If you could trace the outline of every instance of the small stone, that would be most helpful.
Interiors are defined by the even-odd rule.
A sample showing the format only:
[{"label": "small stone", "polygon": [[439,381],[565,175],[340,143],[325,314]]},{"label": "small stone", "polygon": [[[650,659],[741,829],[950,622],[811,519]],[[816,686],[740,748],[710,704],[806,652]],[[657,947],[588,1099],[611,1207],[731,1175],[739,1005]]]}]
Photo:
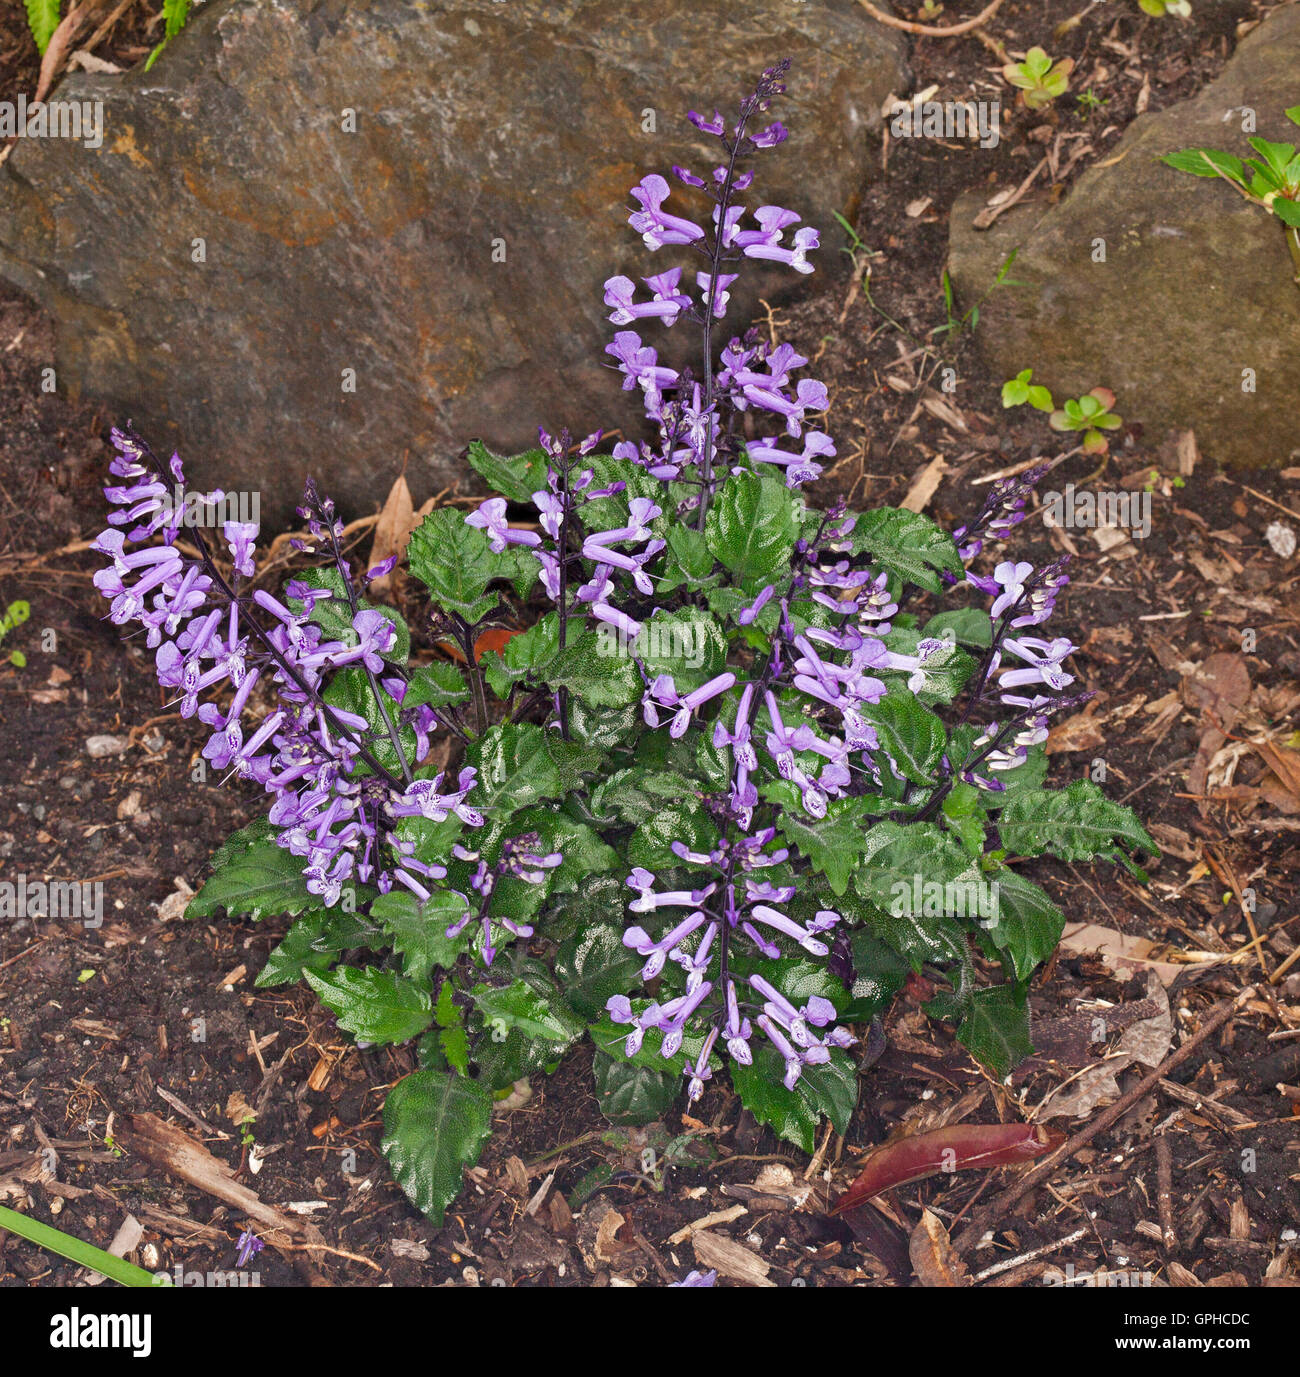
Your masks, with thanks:
[{"label": "small stone", "polygon": [[88,737],[85,744],[87,754],[94,758],[103,758],[119,756],[126,752],[130,745],[129,738],[105,734]]},{"label": "small stone", "polygon": [[1296,552],[1297,540],[1295,532],[1289,525],[1276,521],[1269,525],[1265,531],[1265,539],[1273,551],[1282,559],[1288,559]]}]

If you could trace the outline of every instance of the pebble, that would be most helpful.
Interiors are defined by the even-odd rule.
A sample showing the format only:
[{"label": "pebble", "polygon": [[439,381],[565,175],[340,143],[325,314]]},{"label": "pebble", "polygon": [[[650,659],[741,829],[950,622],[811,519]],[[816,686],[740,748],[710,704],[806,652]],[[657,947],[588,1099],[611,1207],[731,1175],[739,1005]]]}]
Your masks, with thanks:
[{"label": "pebble", "polygon": [[122,755],[129,747],[129,740],[125,737],[103,734],[92,736],[86,739],[86,753],[93,758],[103,758]]}]

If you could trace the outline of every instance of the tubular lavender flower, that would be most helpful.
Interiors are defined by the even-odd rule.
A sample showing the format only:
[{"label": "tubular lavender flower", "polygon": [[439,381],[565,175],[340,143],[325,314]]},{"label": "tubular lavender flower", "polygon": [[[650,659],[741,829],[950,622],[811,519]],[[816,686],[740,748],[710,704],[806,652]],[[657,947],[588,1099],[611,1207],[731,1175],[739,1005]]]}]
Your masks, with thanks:
[{"label": "tubular lavender flower", "polygon": [[[111,616],[118,625],[137,620],[147,629],[160,683],[179,692],[181,715],[196,716],[212,733],[201,754],[214,768],[254,780],[273,796],[269,814],[277,844],[301,860],[307,889],[327,908],[338,904],[353,880],[387,891],[395,881],[427,895],[395,848],[394,822],[413,812],[427,813],[433,782],[413,776],[428,748],[427,721],[421,713],[399,714],[406,679],[392,675],[383,691],[376,680],[396,639],[395,624],[378,609],[361,607],[337,542],[341,528],[329,503],[309,483],[302,510],[313,538],[329,546],[344,593],[347,638],[326,640],[312,618],[319,606],[340,601],[336,592],[291,580],[286,591],[293,608],[265,590],[243,591],[255,574],[256,524],[228,521],[222,527],[233,567],[228,580],[199,529],[193,531],[198,558],[181,554],[172,507],[175,492],[185,493],[185,473],[177,455],[164,470],[142,438],[129,428],[111,433],[116,454],[109,471],[126,482],[105,487],[109,503],[129,510],[110,514],[111,525],[91,545],[113,561],[94,578],[101,594],[113,600]],[[377,723],[332,701],[326,691],[333,674],[354,665],[367,677],[377,709]],[[399,742],[394,710],[410,725],[419,722],[425,750],[408,755]],[[273,705],[251,729],[244,726],[259,690],[271,692]],[[449,806],[471,827],[483,820],[461,804],[473,771]],[[224,709],[210,697],[225,686],[233,691]],[[395,764],[385,765],[378,754],[391,747]],[[137,522],[126,535],[118,528]]]}]

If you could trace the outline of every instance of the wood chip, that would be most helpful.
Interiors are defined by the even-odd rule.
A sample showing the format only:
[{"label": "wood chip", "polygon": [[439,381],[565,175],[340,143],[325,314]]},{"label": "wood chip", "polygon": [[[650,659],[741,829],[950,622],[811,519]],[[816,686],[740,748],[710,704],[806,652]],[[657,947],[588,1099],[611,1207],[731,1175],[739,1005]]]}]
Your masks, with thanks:
[{"label": "wood chip", "polygon": [[702,1268],[715,1271],[730,1278],[755,1287],[774,1288],[776,1284],[768,1278],[769,1264],[745,1246],[726,1236],[704,1230],[693,1235],[692,1241],[696,1259]]},{"label": "wood chip", "polygon": [[938,1217],[926,1208],[909,1239],[909,1255],[919,1283],[924,1287],[952,1287],[969,1286],[970,1280],[964,1263],[952,1253],[951,1243],[947,1231]]}]

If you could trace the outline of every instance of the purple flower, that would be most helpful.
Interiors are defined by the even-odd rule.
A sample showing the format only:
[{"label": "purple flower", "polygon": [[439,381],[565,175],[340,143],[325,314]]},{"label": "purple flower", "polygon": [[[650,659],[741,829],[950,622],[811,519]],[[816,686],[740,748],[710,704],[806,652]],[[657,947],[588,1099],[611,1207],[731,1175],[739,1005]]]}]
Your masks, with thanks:
[{"label": "purple flower", "polygon": [[245,578],[252,577],[255,572],[253,557],[253,549],[259,530],[259,523],[253,522],[226,521],[223,525],[223,533],[229,545],[236,571]]},{"label": "purple flower", "polygon": [[671,192],[666,180],[657,174],[649,174],[632,191],[632,195],[641,207],[641,211],[633,212],[627,222],[642,237],[646,247],[655,250],[668,245],[686,245],[704,237],[704,230],[693,222],[663,212],[662,205]]},{"label": "purple flower", "polygon": [[515,530],[507,526],[506,513],[507,501],[503,498],[492,498],[483,502],[476,511],[466,516],[466,524],[484,530],[490,538],[490,548],[495,553],[502,553],[508,544],[519,544],[533,546],[541,544],[540,537],[534,532]]},{"label": "purple flower", "polygon": [[609,318],[614,324],[625,325],[642,318],[659,318],[665,326],[673,326],[681,311],[690,308],[690,298],[678,290],[682,269],[675,268],[643,280],[652,293],[652,300],[639,304],[634,302],[635,287],[630,279],[622,276],[611,277],[605,283],[605,304],[613,308]]}]

